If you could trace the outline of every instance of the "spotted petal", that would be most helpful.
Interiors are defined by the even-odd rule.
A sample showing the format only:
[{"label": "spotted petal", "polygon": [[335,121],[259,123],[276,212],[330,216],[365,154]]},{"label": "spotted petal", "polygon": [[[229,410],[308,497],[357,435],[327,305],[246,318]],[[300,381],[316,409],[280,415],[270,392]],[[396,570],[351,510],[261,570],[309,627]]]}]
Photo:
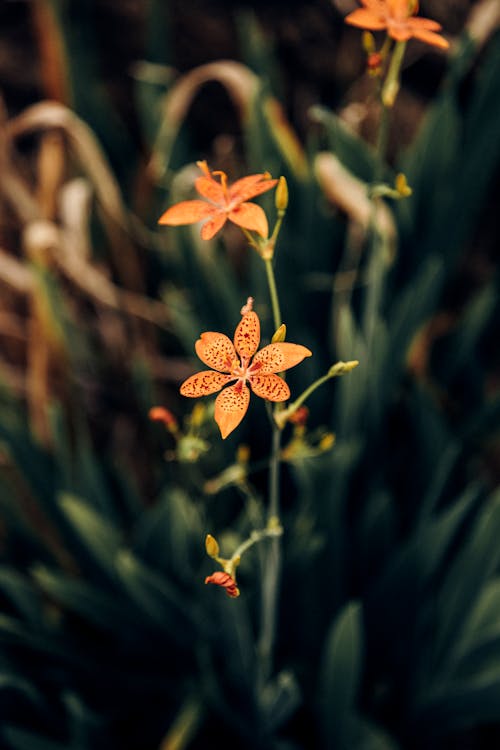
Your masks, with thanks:
[{"label": "spotted petal", "polygon": [[277,373],[288,369],[300,363],[304,358],[312,355],[312,352],[304,346],[286,342],[282,343],[273,343],[264,347],[254,356],[252,364],[252,370],[258,370],[259,374]]},{"label": "spotted petal", "polygon": [[224,191],[221,184],[210,176],[200,176],[195,181],[195,188],[199,194],[216,204],[220,205],[224,205],[226,202]]},{"label": "spotted petal", "polygon": [[157,222],[162,225],[170,225],[175,226],[187,224],[192,224],[212,216],[217,209],[204,201],[198,200],[184,201],[174,205],[168,209]]},{"label": "spotted petal", "polygon": [[218,391],[231,380],[231,376],[216,372],[212,370],[202,371],[191,376],[183,382],[180,388],[180,393],[188,398],[200,397],[210,395]]},{"label": "spotted petal", "polygon": [[249,202],[247,203],[242,203],[229,212],[228,216],[229,220],[243,228],[256,231],[262,237],[267,238],[269,232],[267,218],[265,213],[261,207],[254,203]]},{"label": "spotted petal", "polygon": [[269,401],[278,402],[287,401],[290,397],[290,390],[286,382],[280,377],[274,374],[260,375],[255,375],[250,378],[250,384],[253,391],[256,395]]},{"label": "spotted petal", "polygon": [[277,184],[278,180],[274,179],[270,179],[268,172],[263,174],[257,174],[248,176],[236,181],[229,189],[229,195],[230,201],[244,202],[251,198],[261,194],[271,189]]},{"label": "spotted petal", "polygon": [[260,338],[260,322],[256,313],[252,311],[242,316],[242,318],[235,331],[234,338],[234,345],[237,352],[241,358],[250,359],[254,354],[259,346]]},{"label": "spotted petal", "polygon": [[209,240],[213,238],[224,225],[227,219],[227,214],[223,211],[218,209],[214,209],[211,219],[204,224],[201,230],[201,238],[205,240]]},{"label": "spotted petal", "polygon": [[226,388],[219,394],[215,402],[215,407],[214,418],[219,427],[223,440],[238,426],[247,412],[250,396],[250,392],[248,388],[240,382]]},{"label": "spotted petal", "polygon": [[203,363],[219,372],[226,373],[231,372],[233,368],[239,365],[238,358],[233,344],[229,338],[223,334],[215,332],[206,332],[201,334],[195,345],[196,353]]}]

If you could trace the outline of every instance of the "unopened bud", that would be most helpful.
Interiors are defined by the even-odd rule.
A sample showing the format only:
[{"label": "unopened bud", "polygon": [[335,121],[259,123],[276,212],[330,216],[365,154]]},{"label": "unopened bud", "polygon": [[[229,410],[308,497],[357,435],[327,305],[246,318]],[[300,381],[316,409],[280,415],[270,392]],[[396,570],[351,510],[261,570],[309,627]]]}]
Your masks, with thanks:
[{"label": "unopened bud", "polygon": [[375,43],[375,39],[372,33],[366,30],[362,33],[362,44],[363,48],[367,55],[370,55],[374,53],[376,47]]},{"label": "unopened bud", "polygon": [[319,442],[318,446],[321,451],[325,452],[331,449],[335,443],[336,439],[334,433],[326,433]]},{"label": "unopened bud", "polygon": [[288,421],[295,425],[300,426],[305,426],[309,415],[309,409],[305,406],[301,406],[293,413],[289,416]]},{"label": "unopened bud", "polygon": [[287,328],[286,330],[286,324],[281,324],[277,330],[275,332],[272,337],[271,342],[274,343],[281,343],[285,341]]},{"label": "unopened bud", "polygon": [[218,558],[220,549],[219,545],[216,540],[211,534],[207,534],[205,541],[205,547],[207,555],[213,558]]},{"label": "unopened bud", "polygon": [[381,75],[382,69],[383,59],[380,53],[375,52],[367,55],[367,68],[369,75],[374,77]]},{"label": "unopened bud", "polygon": [[236,457],[237,464],[247,464],[250,458],[250,450],[249,446],[245,444],[242,444],[238,446]]},{"label": "unopened bud", "polygon": [[275,205],[278,212],[282,212],[286,211],[288,204],[288,199],[289,199],[287,182],[284,176],[280,176],[278,183],[275,193]]},{"label": "unopened bud", "polygon": [[355,360],[346,362],[340,361],[335,364],[329,369],[328,373],[329,377],[335,377],[340,376],[346,374],[350,372],[359,365],[359,361]]},{"label": "unopened bud", "polygon": [[203,423],[205,419],[205,415],[206,411],[205,406],[201,403],[196,403],[191,413],[190,418],[190,423],[192,427],[200,427]]},{"label": "unopened bud", "polygon": [[408,185],[406,177],[403,173],[399,173],[396,177],[395,182],[395,187],[400,196],[405,197],[409,197],[412,193],[412,188]]}]

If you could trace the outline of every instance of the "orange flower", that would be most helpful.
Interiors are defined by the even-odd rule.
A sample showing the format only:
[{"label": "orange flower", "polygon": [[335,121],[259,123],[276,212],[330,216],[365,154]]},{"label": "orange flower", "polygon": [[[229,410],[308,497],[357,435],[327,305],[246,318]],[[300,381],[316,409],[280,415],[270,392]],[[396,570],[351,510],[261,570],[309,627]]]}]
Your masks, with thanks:
[{"label": "orange flower", "polygon": [[[210,172],[205,160],[196,163],[204,174],[195,180],[195,189],[205,200],[196,200],[184,201],[169,208],[160,218],[158,223],[164,225],[183,225],[196,223],[202,220],[206,220],[201,230],[201,239],[210,240],[223,227],[228,220],[246,229],[255,231],[263,237],[268,237],[268,224],[266,216],[262,208],[256,204],[246,201],[271,189],[277,184],[278,180],[270,179],[269,173],[251,175],[238,180],[231,187],[227,183],[227,175],[221,171]],[[220,181],[213,178],[219,176]]]},{"label": "orange flower", "polygon": [[418,2],[410,0],[360,0],[364,7],[351,12],[345,19],[346,23],[365,29],[376,30],[387,30],[388,35],[398,41],[406,41],[411,38],[415,38],[426,43],[445,49],[449,47],[449,42],[437,33],[442,28],[440,24],[430,19],[412,17],[418,12]]},{"label": "orange flower", "polygon": [[243,314],[234,334],[234,343],[224,334],[213,332],[204,332],[196,343],[195,348],[200,359],[212,369],[197,373],[183,382],[180,389],[181,394],[188,397],[197,397],[209,395],[217,392],[232,381],[236,381],[234,385],[224,388],[218,396],[215,403],[215,418],[224,440],[239,424],[247,412],[250,396],[250,392],[246,384],[248,382],[253,392],[260,397],[275,402],[287,401],[290,396],[290,390],[285,381],[276,374],[297,365],[306,357],[311,356],[311,351],[303,346],[290,343],[271,343],[257,352],[260,340],[260,323],[257,313],[250,311]]},{"label": "orange flower", "polygon": [[220,586],[224,588],[228,596],[232,598],[237,598],[240,594],[240,592],[233,577],[231,577],[228,573],[221,571],[217,571],[205,578],[205,584],[212,583]]}]

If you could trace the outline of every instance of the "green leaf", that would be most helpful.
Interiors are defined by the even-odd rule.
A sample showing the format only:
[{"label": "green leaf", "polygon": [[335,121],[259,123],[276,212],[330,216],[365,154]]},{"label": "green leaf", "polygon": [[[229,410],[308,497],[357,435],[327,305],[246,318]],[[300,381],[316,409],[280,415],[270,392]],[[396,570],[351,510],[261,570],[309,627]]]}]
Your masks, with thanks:
[{"label": "green leaf", "polygon": [[203,558],[204,552],[203,548],[204,528],[199,510],[183,490],[174,487],[165,491],[156,505],[143,515],[138,524],[134,536],[135,540],[134,549],[138,557],[163,570],[173,571],[183,580],[192,580],[197,565]]},{"label": "green leaf", "polygon": [[494,670],[476,679],[448,684],[435,691],[428,692],[417,709],[416,720],[424,735],[430,731],[435,734],[437,727],[439,734],[445,735],[451,732],[458,732],[465,728],[498,722],[498,707],[500,703],[500,669],[498,664]]},{"label": "green leaf", "polygon": [[14,691],[20,693],[24,698],[28,699],[31,703],[36,704],[40,707],[43,707],[44,703],[43,697],[35,688],[32,684],[18,675],[3,671],[0,671],[0,696],[3,691]]},{"label": "green leaf", "polygon": [[129,550],[123,550],[117,556],[116,565],[122,583],[128,593],[137,606],[158,626],[169,633],[172,639],[185,645],[193,642],[195,622],[203,623],[204,614],[195,602],[188,599],[188,591],[178,590],[163,577],[154,572],[141,562]]},{"label": "green leaf", "polygon": [[141,613],[130,606],[130,602],[118,596],[116,592],[111,594],[97,588],[85,581],[51,571],[41,566],[33,568],[33,577],[44,592],[48,595],[63,608],[78,614],[90,623],[111,632],[117,632],[118,626],[122,632],[126,628],[137,628],[137,624],[141,621]]},{"label": "green leaf", "polygon": [[7,566],[0,566],[0,590],[2,594],[8,597],[22,616],[30,622],[34,624],[40,623],[42,618],[41,604],[38,596],[31,584],[24,576]]},{"label": "green leaf", "polygon": [[361,676],[363,653],[363,633],[361,605],[357,602],[348,602],[341,611],[331,626],[326,639],[322,661],[323,665],[320,676],[321,715],[325,739],[328,747],[334,747],[338,750],[347,750],[352,747],[352,723],[356,708],[356,702]]},{"label": "green leaf", "polygon": [[450,567],[439,596],[436,626],[436,659],[444,658],[446,661],[453,653],[452,647],[464,618],[464,613],[470,611],[482,589],[495,570],[500,560],[500,547],[498,543],[500,536],[500,493],[496,493],[488,501],[476,522],[469,538]]},{"label": "green leaf", "polygon": [[316,105],[310,109],[310,118],[324,127],[327,137],[328,147],[340,160],[349,171],[365,182],[370,182],[373,178],[376,162],[374,149],[333,112],[324,107]]},{"label": "green leaf", "polygon": [[74,531],[83,551],[91,563],[96,566],[108,576],[114,578],[114,561],[121,542],[120,533],[108,522],[86,503],[80,499],[67,494],[60,497],[60,506]]},{"label": "green leaf", "polygon": [[265,715],[264,719],[266,731],[270,734],[280,728],[291,716],[301,701],[301,691],[296,679],[292,673],[288,672],[282,672],[277,675],[275,679],[268,683],[260,693],[260,709]]}]

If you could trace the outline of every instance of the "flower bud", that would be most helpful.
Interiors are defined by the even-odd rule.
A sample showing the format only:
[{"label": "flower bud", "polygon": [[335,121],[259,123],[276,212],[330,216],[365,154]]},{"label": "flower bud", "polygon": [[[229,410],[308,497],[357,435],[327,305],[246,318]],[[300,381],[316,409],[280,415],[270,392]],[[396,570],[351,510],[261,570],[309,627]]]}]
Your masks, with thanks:
[{"label": "flower bud", "polygon": [[395,180],[395,187],[397,191],[401,197],[409,197],[412,193],[412,188],[408,185],[406,177],[403,173],[398,173]]},{"label": "flower bud", "polygon": [[340,361],[335,364],[329,369],[328,373],[329,377],[335,377],[340,376],[346,374],[350,372],[359,365],[359,361],[355,360],[346,362]]},{"label": "flower bud", "polygon": [[331,449],[335,443],[335,435],[329,432],[322,436],[319,442],[318,447],[321,452],[325,452]]},{"label": "flower bud", "polygon": [[248,464],[250,457],[250,449],[248,445],[244,444],[240,444],[237,449],[236,460],[237,464],[241,465],[241,464],[245,465]]},{"label": "flower bud", "polygon": [[383,57],[380,53],[375,52],[368,55],[367,60],[367,70],[370,76],[375,77],[380,76],[382,72]]},{"label": "flower bud", "polygon": [[374,53],[376,48],[374,35],[370,32],[364,29],[362,36],[362,45],[364,50],[368,56]]},{"label": "flower bud", "polygon": [[216,540],[211,534],[207,534],[205,540],[205,547],[207,555],[213,558],[218,558],[220,549],[219,545]]},{"label": "flower bud", "polygon": [[288,189],[287,182],[284,176],[281,176],[279,179],[275,194],[275,205],[278,212],[283,212],[287,210],[289,196],[288,195]]},{"label": "flower bud", "polygon": [[232,598],[237,598],[240,594],[240,592],[233,577],[226,573],[221,571],[217,571],[205,578],[205,584],[214,584],[220,586],[225,589],[227,595]]},{"label": "flower bud", "polygon": [[277,330],[275,332],[272,337],[271,342],[274,343],[281,343],[285,341],[287,328],[286,330],[286,324],[281,324]]},{"label": "flower bud", "polygon": [[206,410],[204,404],[200,403],[196,403],[193,408],[190,417],[190,425],[193,427],[200,427],[205,420]]},{"label": "flower bud", "polygon": [[299,426],[305,426],[309,415],[309,409],[305,406],[301,406],[293,413],[289,416],[288,421],[293,424]]}]

